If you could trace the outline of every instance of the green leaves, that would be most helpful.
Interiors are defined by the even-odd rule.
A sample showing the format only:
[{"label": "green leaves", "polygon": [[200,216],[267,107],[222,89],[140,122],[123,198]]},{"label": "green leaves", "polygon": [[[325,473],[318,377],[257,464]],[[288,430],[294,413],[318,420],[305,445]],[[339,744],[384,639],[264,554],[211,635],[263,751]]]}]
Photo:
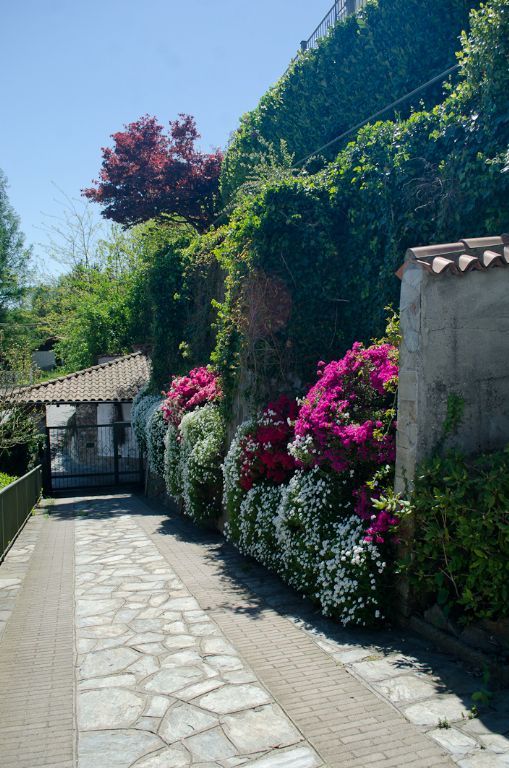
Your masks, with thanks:
[{"label": "green leaves", "polygon": [[509,454],[503,451],[481,455],[473,459],[454,454],[435,458],[427,463],[419,474],[411,501],[414,519],[415,535],[411,560],[405,564],[414,593],[423,608],[436,603],[449,609],[453,617],[468,620],[483,618],[503,618],[509,615]]}]

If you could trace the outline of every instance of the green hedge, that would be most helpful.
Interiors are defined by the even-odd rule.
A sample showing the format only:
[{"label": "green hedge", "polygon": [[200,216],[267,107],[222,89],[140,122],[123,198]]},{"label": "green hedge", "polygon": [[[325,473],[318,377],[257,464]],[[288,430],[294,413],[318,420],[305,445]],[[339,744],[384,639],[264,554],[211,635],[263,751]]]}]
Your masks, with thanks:
[{"label": "green hedge", "polygon": [[[380,0],[367,4],[363,11],[338,24],[316,49],[300,54],[280,80],[264,95],[255,109],[242,117],[240,126],[230,144],[223,164],[221,185],[224,201],[228,200],[232,194],[249,176],[270,145],[279,151],[281,139],[285,141],[288,149],[299,160],[343,132],[454,64],[460,31],[467,26],[469,9],[479,4],[471,0]],[[436,87],[414,98],[413,105],[418,105],[423,98],[427,107],[441,101],[441,88]],[[402,116],[408,115],[409,103],[403,106]]]},{"label": "green hedge", "polygon": [[458,455],[434,458],[421,469],[411,501],[415,531],[410,560],[406,565],[413,594],[420,608],[425,609],[438,602],[453,618],[474,619],[496,619],[509,618],[509,452],[500,452],[471,459]]}]

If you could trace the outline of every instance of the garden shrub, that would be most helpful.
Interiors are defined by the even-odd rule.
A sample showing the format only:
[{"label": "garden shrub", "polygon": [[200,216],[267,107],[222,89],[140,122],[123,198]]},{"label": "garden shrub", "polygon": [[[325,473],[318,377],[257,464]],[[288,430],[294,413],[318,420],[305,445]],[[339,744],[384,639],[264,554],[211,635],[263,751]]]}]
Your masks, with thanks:
[{"label": "garden shrub", "polygon": [[223,416],[219,403],[222,393],[219,378],[211,369],[204,367],[192,369],[186,376],[174,376],[161,408],[163,419],[168,424],[164,447],[163,470],[168,493],[182,504],[184,513],[198,521],[208,520],[219,515],[221,511],[222,486],[221,481],[221,462],[224,454],[225,428]]},{"label": "garden shrub", "polygon": [[375,506],[393,480],[394,444],[394,401],[398,370],[396,348],[386,341],[366,348],[357,343],[340,361],[319,365],[319,379],[301,402],[298,412],[293,401],[283,397],[271,404],[255,418],[239,427],[223,465],[224,483],[224,503],[229,515],[227,535],[243,553],[251,555],[281,575],[286,582],[319,604],[324,614],[336,617],[343,623],[366,625],[383,619],[385,611],[385,572],[392,532],[399,521],[397,516]]},{"label": "garden shrub", "polygon": [[179,439],[180,466],[183,507],[184,513],[197,521],[202,521],[217,517],[221,514],[222,483],[221,464],[224,450],[225,430],[222,414],[218,406],[212,404],[208,404],[184,415],[179,426]]},{"label": "garden shrub", "polygon": [[161,396],[152,394],[148,385],[140,390],[134,398],[133,401],[131,416],[131,422],[139,447],[142,452],[146,452],[148,447],[147,440],[147,432],[148,420],[153,412],[161,402]]},{"label": "garden shrub", "polygon": [[160,478],[164,478],[165,474],[164,458],[165,452],[165,437],[168,425],[164,418],[162,410],[162,404],[159,398],[158,404],[157,402],[149,413],[147,420],[146,432],[147,452],[147,457],[148,465],[152,473]]},{"label": "garden shrub", "polygon": [[162,407],[163,416],[166,421],[176,426],[180,423],[185,414],[206,403],[210,403],[220,400],[222,393],[219,378],[212,370],[206,367],[199,367],[192,370],[185,376],[174,376]]},{"label": "garden shrub", "polygon": [[183,491],[182,484],[180,457],[180,447],[178,427],[174,426],[172,423],[168,423],[167,429],[164,442],[164,476],[167,492],[172,497],[176,500],[180,499]]},{"label": "garden shrub", "polygon": [[468,622],[477,619],[496,619],[509,618],[509,453],[507,450],[468,458],[456,453],[435,457],[420,468],[410,502],[410,509],[413,515],[411,555],[405,565],[417,606],[423,609],[437,603],[453,618]]},{"label": "garden shrub", "polygon": [[16,476],[12,476],[3,472],[0,471],[0,489],[5,487],[9,485],[14,482],[17,478]]}]

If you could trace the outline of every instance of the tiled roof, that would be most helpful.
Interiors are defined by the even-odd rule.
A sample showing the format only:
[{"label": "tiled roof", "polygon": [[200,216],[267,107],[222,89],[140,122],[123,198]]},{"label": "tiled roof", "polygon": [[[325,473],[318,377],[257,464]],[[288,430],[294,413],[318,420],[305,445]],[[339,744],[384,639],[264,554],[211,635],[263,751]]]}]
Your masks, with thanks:
[{"label": "tiled roof", "polygon": [[457,275],[461,275],[474,270],[486,270],[501,266],[509,267],[509,235],[505,234],[501,236],[468,239],[453,243],[407,249],[405,262],[397,273],[400,278],[408,265],[414,263],[420,266],[432,274],[439,275],[446,273]]},{"label": "tiled roof", "polygon": [[33,386],[17,390],[16,397],[26,403],[43,404],[118,402],[129,402],[142,386],[147,383],[150,377],[150,361],[141,351],[131,354],[52,380]]}]

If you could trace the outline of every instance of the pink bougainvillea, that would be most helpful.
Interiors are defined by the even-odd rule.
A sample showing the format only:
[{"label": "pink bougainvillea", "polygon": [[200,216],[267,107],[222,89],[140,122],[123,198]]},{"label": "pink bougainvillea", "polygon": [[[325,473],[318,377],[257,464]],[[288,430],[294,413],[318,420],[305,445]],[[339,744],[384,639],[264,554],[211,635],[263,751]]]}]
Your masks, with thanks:
[{"label": "pink bougainvillea", "polygon": [[247,491],[256,483],[265,480],[278,484],[285,482],[293,472],[296,466],[295,460],[288,452],[288,444],[293,436],[293,423],[297,415],[298,408],[296,402],[283,395],[265,408],[253,431],[244,437],[240,444],[241,453],[240,464],[240,486]]},{"label": "pink bougainvillea", "polygon": [[193,410],[199,406],[219,400],[222,396],[222,392],[219,379],[217,374],[205,367],[199,367],[190,371],[188,375],[174,377],[171,383],[162,407],[163,416],[166,421],[177,426],[185,413]]},{"label": "pink bougainvillea", "polygon": [[354,511],[362,520],[369,522],[369,526],[366,531],[365,540],[374,542],[378,544],[383,543],[386,539],[388,533],[400,522],[399,518],[384,509],[380,510],[376,510],[373,505],[373,499],[378,499],[381,493],[370,488],[365,483],[356,491],[354,491],[355,504]]},{"label": "pink bougainvillea", "polygon": [[320,363],[318,371],[319,380],[309,391],[301,407],[295,426],[295,436],[294,453],[301,466],[321,466],[328,467],[337,472],[343,472],[360,464],[373,466],[393,462],[395,457],[395,428],[393,395],[398,373],[397,350],[389,344],[380,344],[366,348],[357,341],[341,360],[327,364]]}]

